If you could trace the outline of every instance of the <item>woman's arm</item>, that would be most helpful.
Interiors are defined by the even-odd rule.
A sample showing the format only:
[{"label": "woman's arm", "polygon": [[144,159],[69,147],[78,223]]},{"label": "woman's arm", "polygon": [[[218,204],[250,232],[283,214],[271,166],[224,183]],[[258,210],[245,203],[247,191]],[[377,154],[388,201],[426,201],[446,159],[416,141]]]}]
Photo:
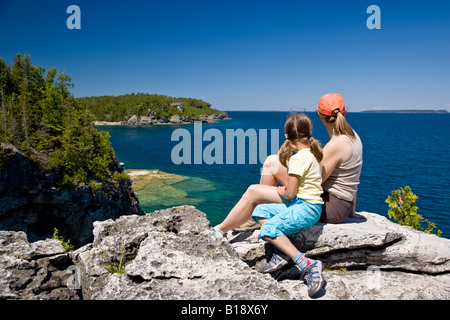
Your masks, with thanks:
[{"label": "woman's arm", "polygon": [[357,195],[356,193],[355,196],[353,200],[353,205],[350,213],[349,216],[351,218],[366,219],[365,217],[361,215],[356,213],[355,211]]},{"label": "woman's arm", "polygon": [[299,177],[296,175],[291,175],[293,174],[289,175],[287,185],[278,187],[277,190],[278,193],[281,197],[291,199],[295,197],[298,191],[299,183]]},{"label": "woman's arm", "polygon": [[323,149],[322,172],[322,183],[327,180],[335,168],[338,163],[347,158],[351,151],[351,147],[348,141],[342,138],[336,137],[328,142]]}]

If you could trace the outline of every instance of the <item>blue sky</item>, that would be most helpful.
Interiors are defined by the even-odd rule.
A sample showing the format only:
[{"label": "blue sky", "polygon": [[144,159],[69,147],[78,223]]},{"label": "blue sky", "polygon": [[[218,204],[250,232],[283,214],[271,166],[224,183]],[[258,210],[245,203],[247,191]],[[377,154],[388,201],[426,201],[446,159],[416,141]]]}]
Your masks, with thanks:
[{"label": "blue sky", "polygon": [[[393,109],[415,108],[450,109],[450,2],[445,0],[411,1],[263,1],[244,0],[174,1],[169,0],[127,1],[94,1],[74,0],[32,1],[0,0],[0,57],[11,64],[16,53],[30,53],[35,65],[64,70],[72,77],[76,86],[72,91],[76,97],[121,94],[134,92],[155,93],[179,97],[193,97],[205,100],[222,110],[314,110],[320,96],[329,92],[341,93],[345,97],[349,111],[378,108]],[[66,27],[67,7],[73,3],[81,8],[81,30],[70,30]],[[370,30],[366,27],[367,7],[373,3],[381,8],[381,30]]]}]

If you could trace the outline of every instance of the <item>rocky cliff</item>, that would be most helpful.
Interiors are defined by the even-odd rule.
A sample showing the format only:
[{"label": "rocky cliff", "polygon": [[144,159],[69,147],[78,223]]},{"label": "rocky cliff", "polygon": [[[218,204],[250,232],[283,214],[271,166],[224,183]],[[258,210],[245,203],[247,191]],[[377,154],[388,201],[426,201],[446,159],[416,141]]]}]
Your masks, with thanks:
[{"label": "rocky cliff", "polygon": [[[272,276],[258,272],[272,254],[271,246],[258,238],[259,231],[237,233],[229,232],[225,239],[213,231],[204,213],[190,206],[183,206],[157,211],[145,216],[131,215],[94,223],[93,241],[73,252],[63,253],[63,248],[55,239],[29,243],[24,232],[0,231],[0,298],[13,299],[235,299],[308,299],[306,286],[301,280],[292,278],[289,266]],[[310,257],[322,260],[326,268],[324,274],[326,284],[318,299],[450,299],[450,240],[412,230],[408,227],[396,225],[385,218],[376,214],[363,212],[367,220],[348,220],[341,224],[335,225],[320,223],[291,237],[292,241]],[[113,266],[121,272],[110,273]]]},{"label": "rocky cliff", "polygon": [[[88,184],[80,183],[72,187],[57,188],[61,177],[59,170],[47,170],[43,168],[38,160],[31,160],[20,152],[12,145],[0,143],[1,162],[0,173],[0,230],[24,231],[30,241],[36,241],[52,236],[54,228],[59,229],[59,234],[68,239],[78,247],[92,241],[93,222],[111,219],[115,219],[122,215],[142,214],[137,197],[132,189],[130,180],[111,181],[104,181],[98,189],[94,191]],[[114,157],[112,171],[123,172],[123,169]]]}]

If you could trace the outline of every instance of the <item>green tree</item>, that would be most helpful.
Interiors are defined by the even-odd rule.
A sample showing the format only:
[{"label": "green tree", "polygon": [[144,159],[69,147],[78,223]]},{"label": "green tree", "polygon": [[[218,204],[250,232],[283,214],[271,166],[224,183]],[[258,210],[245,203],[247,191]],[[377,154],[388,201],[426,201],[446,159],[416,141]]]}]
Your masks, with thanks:
[{"label": "green tree", "polygon": [[69,252],[74,251],[74,245],[70,243],[70,239],[66,241],[65,241],[64,237],[63,237],[59,235],[59,231],[55,226],[54,231],[52,238],[54,240],[58,240],[61,244],[63,246],[64,250],[65,253]]},{"label": "green tree", "polygon": [[6,100],[6,96],[8,93],[8,85],[10,81],[10,76],[11,72],[9,67],[4,61],[1,57],[0,60],[0,94],[2,113],[2,119],[1,123],[4,135],[5,134],[6,134],[8,128],[7,123]]},{"label": "green tree", "polygon": [[91,177],[100,180],[105,180],[112,175],[109,169],[114,153],[109,141],[110,135],[106,132],[99,132],[94,126],[92,116],[82,108],[71,112],[71,118],[67,127],[62,136],[61,147],[57,148],[51,155],[50,160],[50,166],[63,170],[63,176],[62,185],[72,185],[89,180]]},{"label": "green tree", "polygon": [[52,68],[47,71],[46,78],[45,91],[44,98],[40,101],[43,114],[43,118],[47,126],[51,129],[57,131],[62,131],[63,125],[63,112],[62,108],[65,98],[59,89],[55,84],[55,77],[57,72],[55,68]]},{"label": "green tree", "polygon": [[[397,190],[392,191],[392,196],[388,196],[388,198],[384,201],[389,204],[388,216],[393,219],[397,223],[401,225],[405,225],[409,226],[413,229],[423,231],[427,233],[431,233],[436,226],[435,224],[431,222],[426,219],[421,215],[417,213],[418,209],[416,205],[416,201],[419,197],[414,194],[409,186],[404,187]],[[441,236],[441,231],[437,229],[437,235]],[[422,222],[427,224],[426,229],[422,226]]]},{"label": "green tree", "polygon": [[23,55],[17,54],[14,59],[14,64],[12,68],[12,80],[14,88],[17,94],[18,107],[15,111],[16,123],[20,124],[19,131],[24,139],[23,143],[28,150],[34,145],[32,140],[38,138],[37,133],[41,119],[42,111],[37,102],[41,100],[45,87],[43,76],[45,68],[33,66],[30,60],[31,56],[27,54]]},{"label": "green tree", "polygon": [[73,86],[70,76],[53,68],[46,70],[32,64],[30,55],[17,54],[14,58],[14,63],[11,68],[0,57],[0,141],[13,144],[28,157],[39,160],[41,165],[48,168],[58,168],[62,173],[61,186],[72,185],[82,182],[102,181],[113,177],[115,172],[112,165],[114,157],[114,152],[109,142],[109,134],[105,132],[99,132],[93,124],[93,117],[86,108],[77,101],[69,91]]}]

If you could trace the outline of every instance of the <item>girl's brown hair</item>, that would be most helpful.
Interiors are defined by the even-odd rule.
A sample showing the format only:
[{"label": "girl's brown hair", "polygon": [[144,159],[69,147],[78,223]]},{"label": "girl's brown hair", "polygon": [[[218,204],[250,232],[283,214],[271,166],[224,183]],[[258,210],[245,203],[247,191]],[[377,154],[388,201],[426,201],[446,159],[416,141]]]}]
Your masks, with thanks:
[{"label": "girl's brown hair", "polygon": [[334,116],[328,116],[321,114],[320,114],[322,118],[324,118],[327,123],[334,123],[334,134],[337,135],[344,135],[348,136],[351,140],[356,140],[356,138],[355,134],[353,130],[346,120],[343,114],[337,109],[336,108],[333,112]]},{"label": "girl's brown hair", "polygon": [[287,168],[287,162],[294,152],[290,144],[299,141],[305,144],[310,144],[310,148],[311,152],[315,157],[318,162],[321,162],[323,158],[323,154],[322,149],[320,142],[312,137],[312,123],[308,116],[304,114],[292,114],[287,120],[285,124],[285,132],[287,136],[287,140],[281,147],[279,153],[279,159],[282,164]]}]

